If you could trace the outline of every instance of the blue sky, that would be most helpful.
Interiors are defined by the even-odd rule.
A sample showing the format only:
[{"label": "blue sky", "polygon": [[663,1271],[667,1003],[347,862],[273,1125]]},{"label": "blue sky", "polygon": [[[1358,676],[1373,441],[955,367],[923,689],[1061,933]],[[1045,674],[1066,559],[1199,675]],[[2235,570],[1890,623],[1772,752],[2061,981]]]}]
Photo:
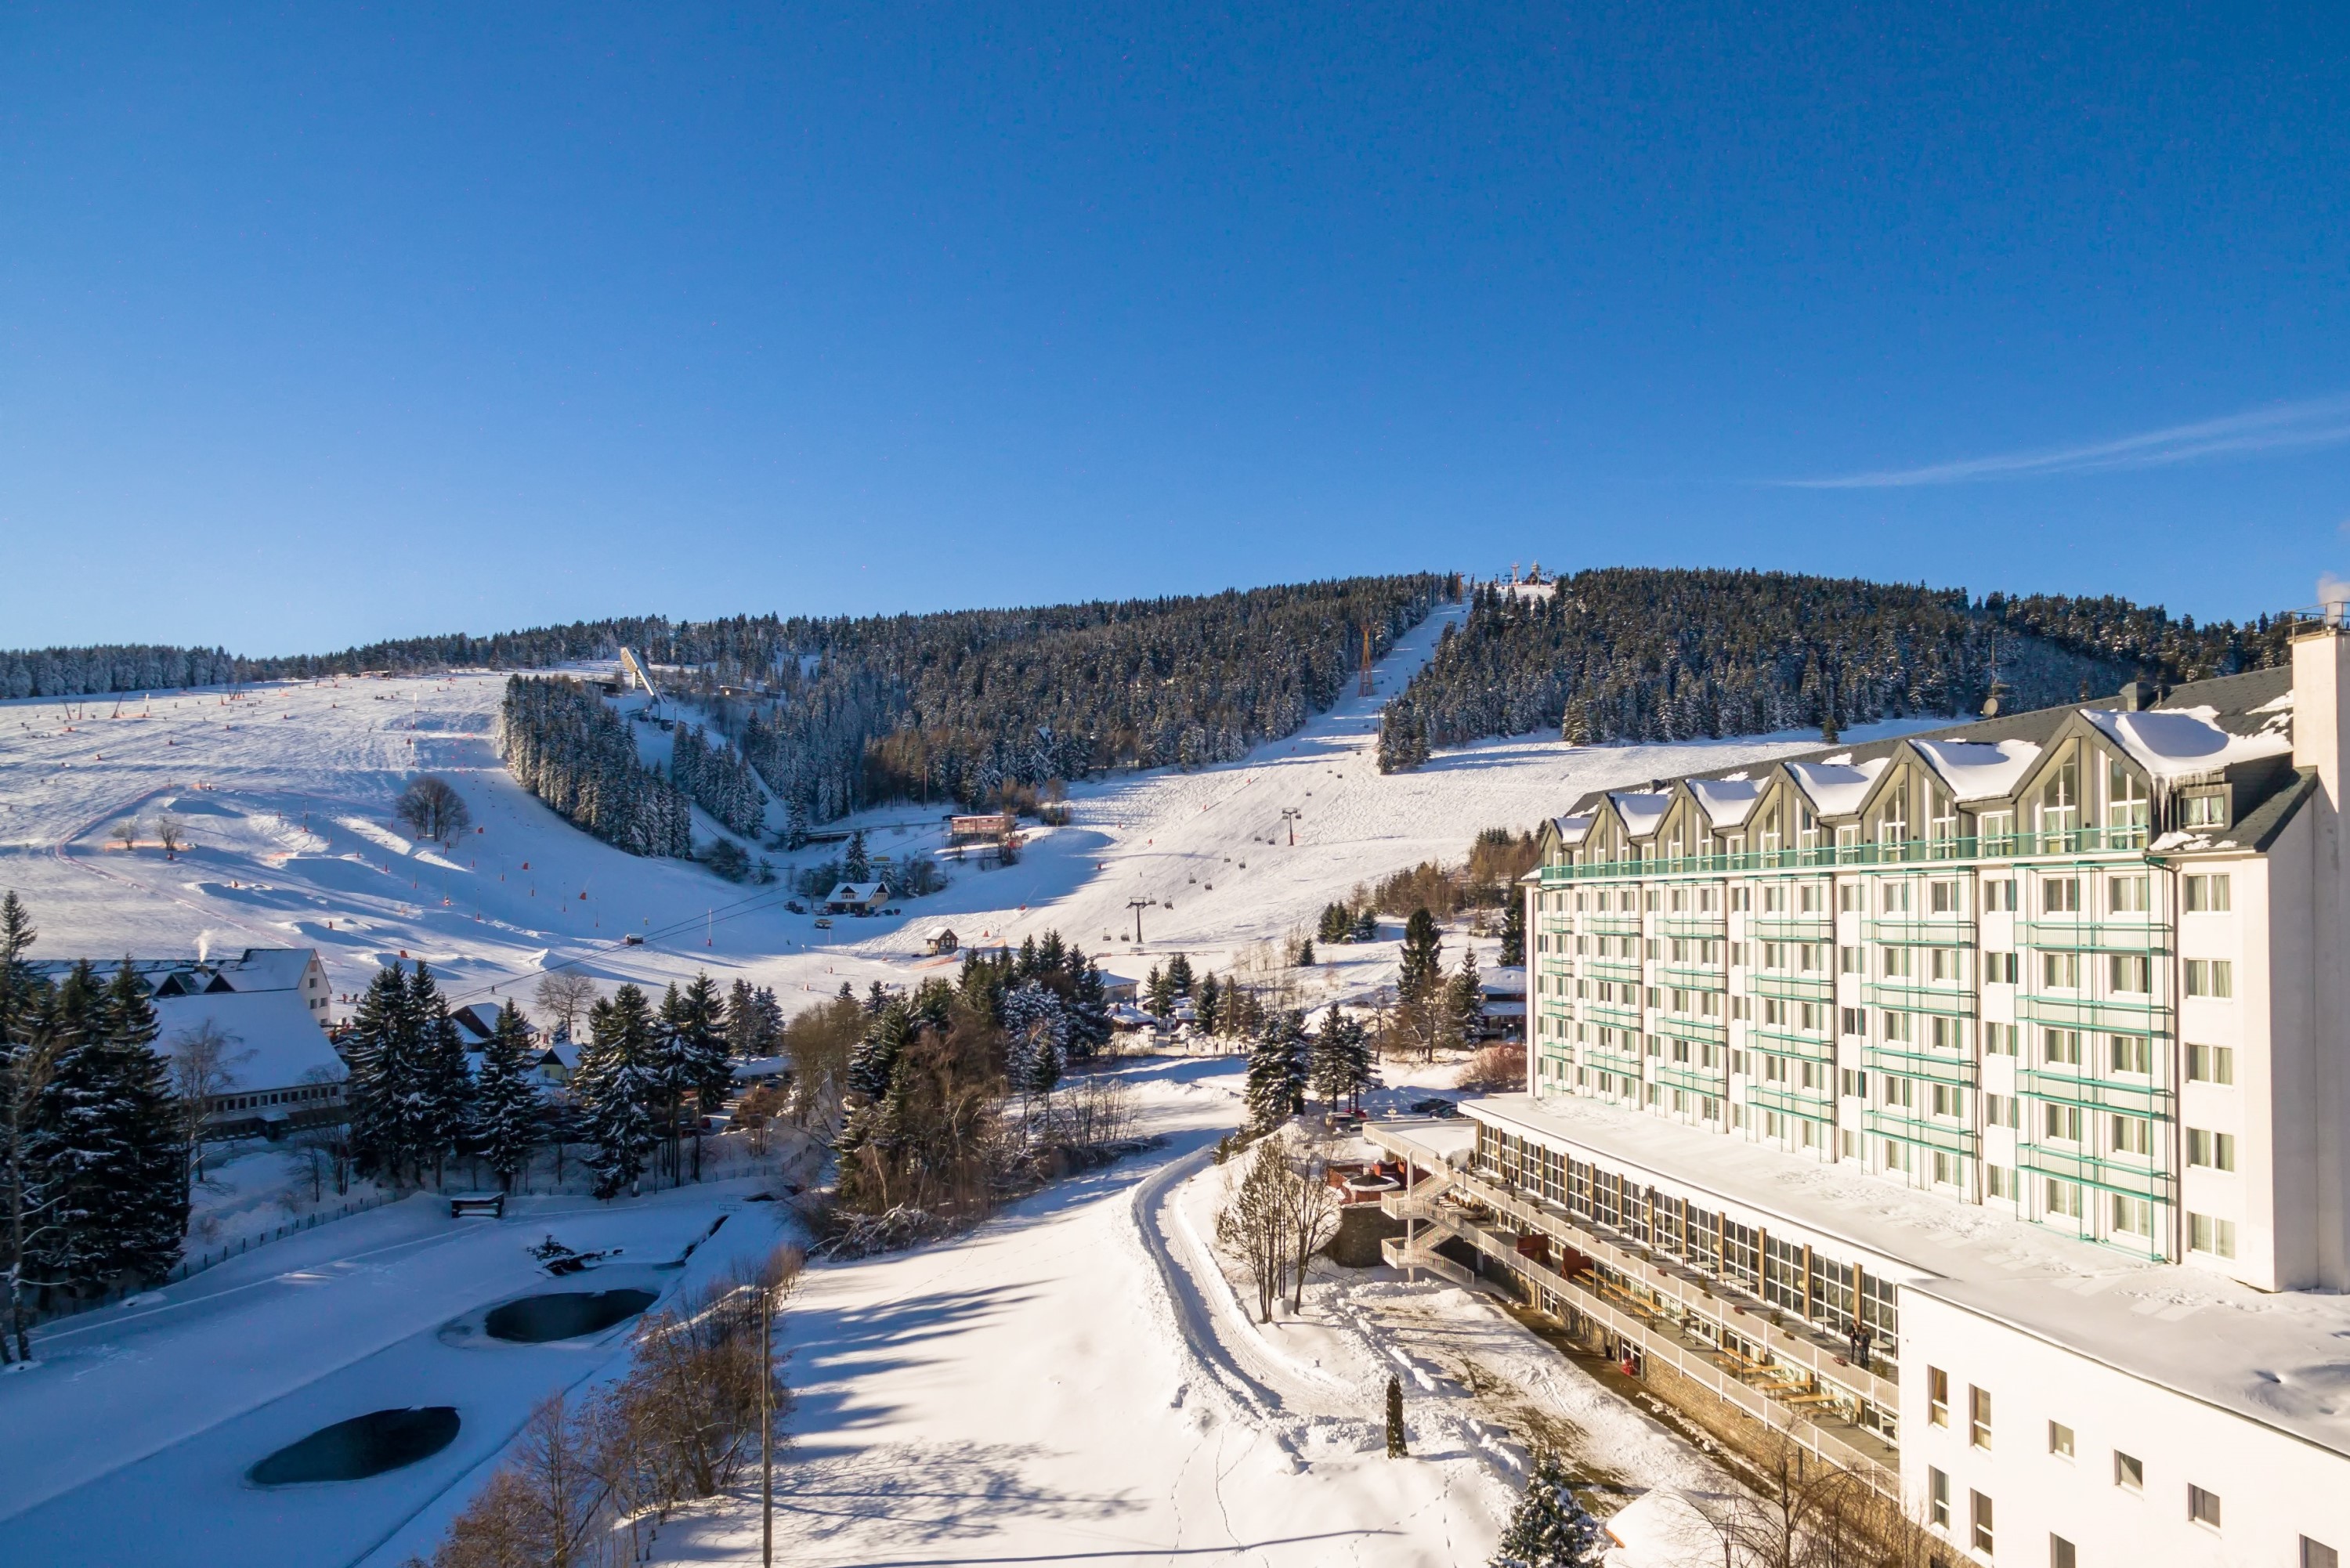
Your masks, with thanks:
[{"label": "blue sky", "polygon": [[2030,591],[2115,592],[2210,618],[2308,603],[2321,573],[2350,573],[2350,14],[2338,7],[1625,5],[1320,9],[1058,6],[8,6],[0,35],[0,644],[160,639],[272,652],[619,613],[861,612],[1174,592],[1362,571],[1622,564],[1747,565]]}]

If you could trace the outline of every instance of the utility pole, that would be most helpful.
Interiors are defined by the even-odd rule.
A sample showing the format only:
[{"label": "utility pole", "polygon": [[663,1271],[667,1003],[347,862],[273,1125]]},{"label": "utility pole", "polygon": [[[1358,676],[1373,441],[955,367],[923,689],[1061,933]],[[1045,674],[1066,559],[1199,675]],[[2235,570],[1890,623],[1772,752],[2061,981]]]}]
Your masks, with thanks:
[{"label": "utility pole", "polygon": [[1302,817],[1302,810],[1294,808],[1283,808],[1281,815],[1287,831],[1288,846],[1295,847],[1295,823]]},{"label": "utility pole", "polygon": [[1151,906],[1157,901],[1140,898],[1137,898],[1129,900],[1128,907],[1135,911],[1136,928],[1135,944],[1139,947],[1144,944],[1141,910]]},{"label": "utility pole", "polygon": [[773,1568],[773,1355],[772,1334],[774,1282],[763,1275],[760,1282],[760,1323],[762,1355],[760,1409],[761,1413],[762,1497],[763,1507],[762,1568]]},{"label": "utility pole", "polygon": [[1362,628],[1362,644],[1359,676],[1358,695],[1368,697],[1374,694],[1371,652],[1371,629],[1367,621]]}]

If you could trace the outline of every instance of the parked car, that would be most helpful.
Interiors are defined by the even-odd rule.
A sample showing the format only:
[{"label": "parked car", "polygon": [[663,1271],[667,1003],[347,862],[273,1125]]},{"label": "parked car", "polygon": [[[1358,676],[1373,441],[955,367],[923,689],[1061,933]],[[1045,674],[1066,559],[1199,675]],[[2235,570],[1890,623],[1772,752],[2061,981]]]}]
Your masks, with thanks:
[{"label": "parked car", "polygon": [[1460,1114],[1454,1102],[1438,1097],[1430,1097],[1411,1104],[1408,1108],[1411,1114],[1442,1118],[1456,1116]]}]

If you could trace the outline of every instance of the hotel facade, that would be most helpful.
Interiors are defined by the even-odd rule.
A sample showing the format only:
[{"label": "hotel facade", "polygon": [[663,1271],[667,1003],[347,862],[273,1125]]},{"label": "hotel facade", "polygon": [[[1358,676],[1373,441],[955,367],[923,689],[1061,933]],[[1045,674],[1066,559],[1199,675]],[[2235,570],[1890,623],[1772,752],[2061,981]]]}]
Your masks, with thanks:
[{"label": "hotel facade", "polygon": [[1371,1136],[1432,1175],[1387,1202],[1410,1228],[1390,1259],[1468,1281],[1467,1262],[1600,1341],[1631,1370],[1770,1428],[1899,1493],[1960,1560],[2074,1565],[2146,1561],[2334,1568],[2350,1529],[2350,888],[2340,852],[2350,648],[2337,617],[2301,628],[2290,667],[2117,697],[1592,794],[1544,826],[1539,867],[1527,877],[1529,1078],[1524,1093],[1465,1102],[1463,1122],[1378,1125]]}]

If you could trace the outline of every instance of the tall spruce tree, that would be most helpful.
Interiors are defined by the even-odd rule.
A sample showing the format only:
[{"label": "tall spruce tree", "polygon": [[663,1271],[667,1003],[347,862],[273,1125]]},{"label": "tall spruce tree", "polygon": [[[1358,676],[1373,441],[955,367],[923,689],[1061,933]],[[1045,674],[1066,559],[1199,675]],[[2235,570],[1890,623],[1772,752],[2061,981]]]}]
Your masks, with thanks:
[{"label": "tall spruce tree", "polygon": [[1192,994],[1195,981],[1194,972],[1185,954],[1178,952],[1169,961],[1166,979],[1174,997],[1189,999]]},{"label": "tall spruce tree", "polygon": [[848,1091],[863,1096],[868,1102],[878,1101],[889,1092],[899,1057],[913,1036],[913,1025],[910,1011],[902,1004],[892,1004],[872,1020],[849,1058],[847,1072]]},{"label": "tall spruce tree", "polygon": [[1503,967],[1518,967],[1525,964],[1525,904],[1523,897],[1514,888],[1506,889],[1506,900],[1497,962]]},{"label": "tall spruce tree", "polygon": [[499,1179],[502,1191],[512,1192],[516,1177],[525,1171],[542,1134],[541,1099],[532,1070],[534,1038],[530,1025],[515,1006],[501,1008],[495,1027],[484,1046],[471,1109],[470,1145]]},{"label": "tall spruce tree", "polygon": [[1466,1044],[1474,1040],[1482,1029],[1483,1002],[1482,982],[1472,944],[1464,943],[1460,965],[1446,985],[1447,1036],[1455,1044]]},{"label": "tall spruce tree", "polygon": [[1399,954],[1397,988],[1399,1002],[1408,1004],[1427,1001],[1432,990],[1441,982],[1441,940],[1436,921],[1426,907],[1416,908],[1408,919]]},{"label": "tall spruce tree", "polygon": [[149,1000],[150,989],[125,961],[109,984],[101,1007],[114,1067],[114,1111],[128,1158],[119,1174],[118,1201],[109,1217],[112,1272],[146,1280],[161,1279],[184,1251],[191,1197],[169,1063],[154,1048],[159,1025]]},{"label": "tall spruce tree", "polygon": [[573,1083],[580,1108],[580,1132],[588,1147],[588,1162],[595,1177],[593,1196],[605,1200],[637,1186],[659,1141],[652,1108],[661,1092],[649,1065],[655,1045],[657,1023],[644,992],[632,983],[619,986],[611,999],[598,1001],[589,1012],[590,1042]]},{"label": "tall spruce tree", "polygon": [[462,1151],[470,1122],[473,1085],[462,1040],[429,965],[418,960],[408,983],[410,1018],[414,1032],[411,1077],[403,1088],[403,1139],[415,1163],[420,1185],[423,1162],[431,1160],[436,1187],[444,1184],[446,1160]]},{"label": "tall spruce tree", "polygon": [[[5,1231],[0,1231],[0,1255],[6,1259],[8,1331],[16,1360],[29,1359],[30,1298],[39,1282],[27,1264],[28,1250],[44,1237],[53,1203],[27,1157],[40,1094],[51,1066],[49,1047],[37,1025],[45,1012],[50,986],[24,959],[38,938],[31,916],[13,889],[0,898],[0,1198]],[[11,1358],[8,1341],[0,1338],[0,1363]]]},{"label": "tall spruce tree", "polygon": [[1327,1012],[1319,1029],[1315,1031],[1309,1053],[1309,1075],[1313,1089],[1334,1109],[1341,1099],[1357,1106],[1361,1091],[1371,1082],[1373,1065],[1367,1033],[1361,1023],[1333,1007]]},{"label": "tall spruce tree", "polygon": [[679,1064],[690,1097],[689,1112],[693,1139],[692,1180],[702,1179],[702,1116],[719,1111],[733,1083],[733,1062],[728,1047],[726,1006],[707,971],[699,971],[680,994],[680,1003],[672,1026],[676,1029]]},{"label": "tall spruce tree", "polygon": [[1307,1052],[1301,1013],[1276,1009],[1266,1015],[1257,1033],[1246,1074],[1245,1096],[1253,1126],[1266,1132],[1284,1123],[1302,1107],[1307,1071]]},{"label": "tall spruce tree", "polygon": [[350,1142],[354,1161],[359,1169],[397,1181],[408,1161],[400,1100],[407,1079],[414,1031],[410,1022],[408,988],[401,970],[387,964],[373,977],[362,995],[340,1049],[349,1075],[346,1089]]}]

